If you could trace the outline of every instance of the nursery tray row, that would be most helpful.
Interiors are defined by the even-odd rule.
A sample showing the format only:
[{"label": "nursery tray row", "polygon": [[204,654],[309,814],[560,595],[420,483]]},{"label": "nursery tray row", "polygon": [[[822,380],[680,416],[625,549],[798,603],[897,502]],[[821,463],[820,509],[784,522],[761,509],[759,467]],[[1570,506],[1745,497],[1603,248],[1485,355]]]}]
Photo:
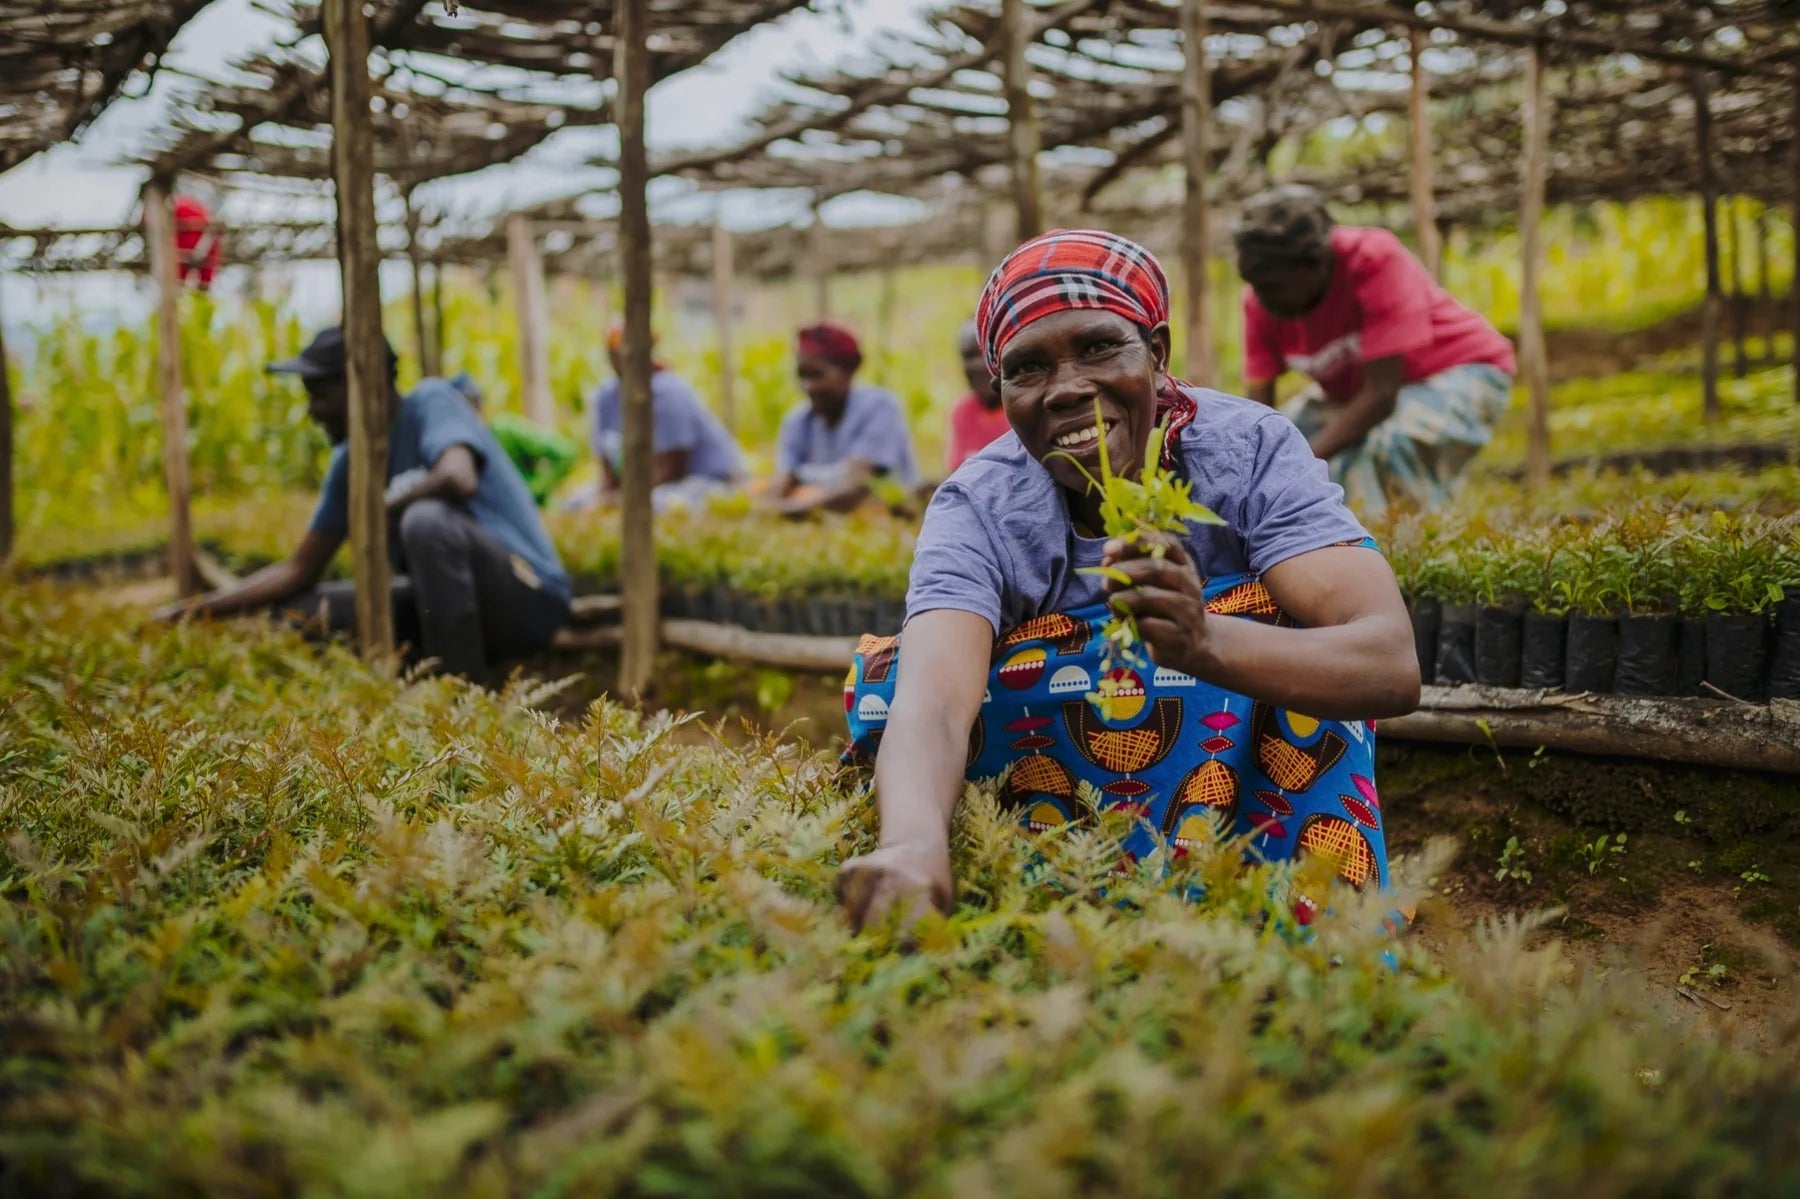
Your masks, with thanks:
[{"label": "nursery tray row", "polygon": [[1711,614],[1698,619],[1666,615],[1568,615],[1528,612],[1515,607],[1444,604],[1432,599],[1409,602],[1422,678],[1438,685],[1478,684],[1502,688],[1532,688],[1633,696],[1713,696],[1761,703],[1771,698],[1800,699],[1800,596],[1791,596],[1762,614]]},{"label": "nursery tray row", "polygon": [[[1653,475],[1661,476],[1734,467],[1753,473],[1796,461],[1796,448],[1787,442],[1745,442],[1715,445],[1674,446],[1654,449],[1625,450],[1604,454],[1560,459],[1552,464],[1552,473],[1558,476],[1587,471],[1610,471],[1626,473],[1641,469]],[[1524,482],[1528,474],[1523,466],[1505,471],[1503,477],[1515,482]]]}]

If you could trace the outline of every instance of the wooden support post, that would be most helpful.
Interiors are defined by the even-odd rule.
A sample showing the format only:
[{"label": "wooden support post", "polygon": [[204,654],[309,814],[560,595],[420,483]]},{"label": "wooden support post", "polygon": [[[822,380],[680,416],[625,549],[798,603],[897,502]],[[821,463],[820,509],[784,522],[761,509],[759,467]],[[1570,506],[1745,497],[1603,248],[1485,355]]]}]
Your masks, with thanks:
[{"label": "wooden support post", "polygon": [[518,331],[522,399],[525,414],[536,423],[549,424],[554,421],[554,407],[549,376],[549,313],[543,265],[534,228],[529,217],[516,213],[508,216],[506,224],[508,252]]},{"label": "wooden support post", "polygon": [[1722,416],[1719,392],[1720,314],[1722,295],[1718,217],[1718,188],[1712,153],[1712,123],[1707,79],[1703,71],[1694,71],[1690,80],[1695,119],[1697,174],[1703,212],[1706,289],[1702,310],[1702,377],[1704,418],[1710,423]]},{"label": "wooden support post", "polygon": [[1026,241],[1043,231],[1042,210],[1038,163],[1041,141],[1035,108],[1030,96],[1031,70],[1026,52],[1032,38],[1024,0],[1001,0],[1002,76],[1008,114],[1017,242]]},{"label": "wooden support post", "polygon": [[1410,33],[1411,62],[1409,104],[1409,150],[1412,223],[1421,261],[1434,278],[1441,278],[1442,244],[1437,225],[1432,166],[1432,140],[1429,119],[1428,81],[1421,59],[1429,37],[1427,30],[1415,27]]},{"label": "wooden support post", "polygon": [[1791,191],[1793,197],[1791,217],[1793,235],[1794,272],[1789,291],[1791,330],[1793,337],[1791,349],[1794,367],[1796,403],[1800,403],[1800,75],[1796,75],[1794,83],[1794,111],[1789,125],[1793,149]]},{"label": "wooden support post", "polygon": [[[10,560],[14,545],[15,530],[13,465],[14,459],[14,414],[9,370],[4,338],[4,313],[0,310],[0,568]],[[0,296],[3,296],[4,276],[0,276]]]},{"label": "wooden support post", "polygon": [[444,260],[440,257],[434,257],[432,268],[431,360],[436,370],[442,371],[444,359],[445,308],[444,301]]},{"label": "wooden support post", "polygon": [[1184,63],[1181,85],[1181,128],[1185,174],[1183,221],[1183,274],[1186,323],[1184,347],[1187,379],[1200,386],[1212,386],[1216,379],[1210,307],[1211,222],[1206,188],[1210,167],[1211,77],[1205,46],[1209,27],[1206,0],[1183,0],[1181,15]]},{"label": "wooden support post", "polygon": [[1725,212],[1729,225],[1726,293],[1732,333],[1734,377],[1741,379],[1748,374],[1748,364],[1746,296],[1742,281],[1743,254],[1742,250],[1743,232],[1740,197],[1733,195],[1725,199]]},{"label": "wooden support post", "polygon": [[418,242],[420,219],[411,187],[404,192],[406,230],[408,235],[407,252],[412,277],[411,300],[415,348],[421,377],[436,377],[442,370],[435,359],[426,321],[423,252]]},{"label": "wooden support post", "polygon": [[1760,327],[1764,340],[1758,359],[1759,364],[1766,364],[1774,360],[1774,335],[1777,322],[1773,318],[1772,266],[1769,240],[1768,203],[1758,199],[1754,215],[1754,227],[1757,251],[1757,305],[1760,315],[1756,324]]},{"label": "wooden support post", "polygon": [[652,501],[653,454],[651,385],[652,243],[646,196],[648,170],[644,128],[644,97],[650,81],[648,0],[615,0],[615,113],[620,136],[619,243],[624,289],[624,357],[622,378],[622,500],[621,587],[623,631],[619,683],[622,692],[633,699],[644,695],[652,680],[659,636],[659,608]]},{"label": "wooden support post", "polygon": [[349,402],[349,530],[352,549],[357,627],[362,653],[373,662],[391,663],[394,647],[387,515],[385,503],[391,388],[382,333],[379,282],[380,255],[374,202],[373,125],[370,115],[370,30],[360,0],[324,0],[322,27],[329,55],[334,172]]},{"label": "wooden support post", "polygon": [[1520,361],[1530,397],[1527,464],[1528,478],[1537,485],[1548,481],[1551,451],[1549,426],[1550,384],[1541,303],[1543,263],[1542,222],[1546,201],[1550,115],[1548,111],[1542,46],[1534,44],[1528,48],[1524,128],[1523,184],[1520,222],[1522,265],[1519,334]]},{"label": "wooden support post", "polygon": [[153,180],[144,191],[147,248],[157,286],[158,387],[163,441],[163,469],[170,502],[169,560],[179,595],[188,596],[200,591],[191,526],[191,482],[187,442],[188,430],[182,371],[179,319],[181,285],[178,274],[175,232],[168,188],[164,182]]},{"label": "wooden support post", "polygon": [[[889,371],[898,360],[894,343],[895,316],[898,303],[898,270],[890,261],[880,269],[876,315],[875,348],[880,356],[879,365]],[[884,385],[893,386],[895,381],[885,375],[878,376],[878,381]]]},{"label": "wooden support post", "polygon": [[825,319],[831,315],[831,283],[832,267],[828,229],[823,220],[816,204],[812,210],[812,222],[808,232],[808,256],[811,260],[814,295],[814,319]]},{"label": "wooden support post", "polygon": [[734,292],[734,251],[730,232],[722,223],[715,221],[712,237],[713,304],[720,369],[719,403],[721,420],[727,429],[736,433],[735,395],[735,378],[736,364],[733,346]]}]

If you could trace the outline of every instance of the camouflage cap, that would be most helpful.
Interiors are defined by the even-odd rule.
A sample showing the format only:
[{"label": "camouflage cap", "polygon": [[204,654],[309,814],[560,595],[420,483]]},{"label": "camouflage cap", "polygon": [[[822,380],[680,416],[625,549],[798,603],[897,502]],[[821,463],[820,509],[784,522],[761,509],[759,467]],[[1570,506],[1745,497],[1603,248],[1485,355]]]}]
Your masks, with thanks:
[{"label": "camouflage cap", "polygon": [[1242,265],[1253,271],[1258,266],[1277,267],[1301,262],[1316,261],[1328,251],[1333,223],[1322,196],[1314,188],[1297,184],[1286,184],[1264,191],[1246,201],[1231,228]]}]

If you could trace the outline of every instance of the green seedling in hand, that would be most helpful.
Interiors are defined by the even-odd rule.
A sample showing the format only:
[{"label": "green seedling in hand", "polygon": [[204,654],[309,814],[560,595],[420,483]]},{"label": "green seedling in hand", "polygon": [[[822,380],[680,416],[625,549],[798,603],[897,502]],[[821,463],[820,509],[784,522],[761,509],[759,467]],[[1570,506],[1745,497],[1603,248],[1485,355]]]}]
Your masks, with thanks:
[{"label": "green seedling in hand", "polygon": [[[1096,399],[1095,410],[1101,475],[1097,479],[1066,452],[1056,451],[1075,465],[1099,497],[1104,535],[1134,546],[1156,531],[1180,535],[1192,524],[1225,524],[1221,517],[1190,497],[1190,485],[1161,464],[1162,449],[1168,430],[1160,423],[1149,436],[1142,469],[1136,480],[1113,472],[1109,458],[1100,406]],[[1086,696],[1095,707],[1103,707],[1119,686],[1114,674],[1122,663],[1142,668],[1146,666],[1136,621],[1131,614],[1115,609],[1103,630],[1103,676],[1098,690]],[[1082,568],[1082,573],[1103,577],[1126,586],[1132,582],[1128,575],[1112,566]],[[1161,559],[1167,548],[1159,539],[1150,545],[1150,556]]]}]

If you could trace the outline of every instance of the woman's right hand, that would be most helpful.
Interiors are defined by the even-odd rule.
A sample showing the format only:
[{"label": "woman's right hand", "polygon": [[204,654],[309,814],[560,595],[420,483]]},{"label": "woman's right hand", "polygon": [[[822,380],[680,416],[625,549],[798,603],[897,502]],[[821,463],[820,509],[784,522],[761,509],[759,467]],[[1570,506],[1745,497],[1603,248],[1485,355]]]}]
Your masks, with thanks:
[{"label": "woman's right hand", "polygon": [[898,912],[902,930],[910,928],[933,908],[945,915],[954,908],[954,885],[947,846],[910,842],[883,846],[870,853],[848,860],[840,868],[836,882],[836,893],[854,929],[859,932],[868,925],[881,923],[891,913]]}]

